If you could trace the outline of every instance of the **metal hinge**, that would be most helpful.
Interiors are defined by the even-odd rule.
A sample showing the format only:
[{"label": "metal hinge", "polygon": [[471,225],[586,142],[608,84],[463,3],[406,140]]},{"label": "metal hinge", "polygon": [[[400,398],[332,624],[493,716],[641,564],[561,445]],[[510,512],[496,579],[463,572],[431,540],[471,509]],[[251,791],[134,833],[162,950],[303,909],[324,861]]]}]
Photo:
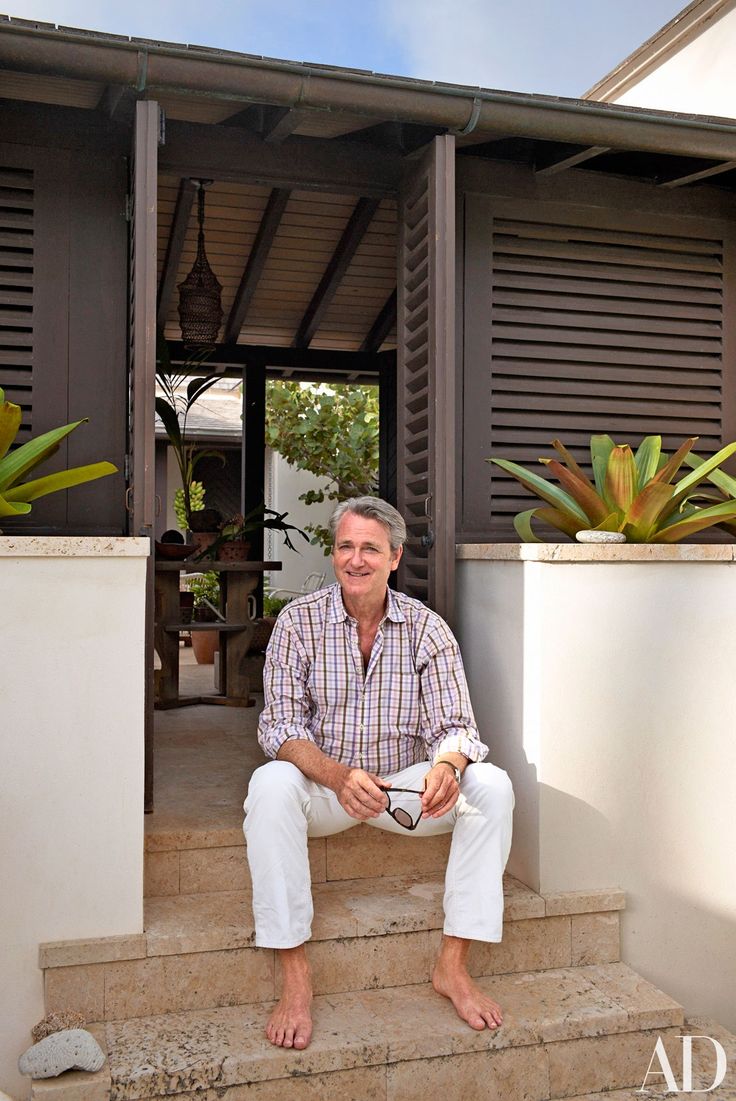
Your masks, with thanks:
[{"label": "metal hinge", "polygon": [[129,479],[130,475],[130,457],[127,453],[124,458],[124,476],[126,483]]}]

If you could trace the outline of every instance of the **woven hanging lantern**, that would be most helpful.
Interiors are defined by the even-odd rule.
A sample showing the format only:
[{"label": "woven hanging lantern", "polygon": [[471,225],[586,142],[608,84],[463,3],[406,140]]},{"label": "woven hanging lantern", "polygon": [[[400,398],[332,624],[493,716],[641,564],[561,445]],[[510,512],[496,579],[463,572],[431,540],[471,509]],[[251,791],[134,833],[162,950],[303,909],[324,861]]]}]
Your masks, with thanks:
[{"label": "woven hanging lantern", "polygon": [[196,184],[198,191],[198,221],[199,225],[197,255],[192,268],[185,280],[178,285],[179,295],[179,314],[182,340],[186,348],[211,349],[215,347],[223,315],[221,300],[222,287],[210,266],[205,252],[204,220],[205,186],[208,181],[199,180]]}]

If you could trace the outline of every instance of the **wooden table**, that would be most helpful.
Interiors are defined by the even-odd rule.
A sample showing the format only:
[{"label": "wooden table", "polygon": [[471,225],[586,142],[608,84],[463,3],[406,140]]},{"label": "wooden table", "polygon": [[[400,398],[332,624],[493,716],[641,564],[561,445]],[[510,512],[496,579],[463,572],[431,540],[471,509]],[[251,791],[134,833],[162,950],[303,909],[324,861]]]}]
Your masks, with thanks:
[{"label": "wooden table", "polygon": [[[161,662],[156,708],[164,709],[202,703],[247,707],[255,705],[249,689],[246,661],[256,622],[249,614],[248,599],[264,572],[281,569],[281,562],[184,561],[157,560],[155,564],[155,594],[154,643]],[[220,635],[221,694],[181,697],[179,693],[179,636],[182,631],[216,630]],[[183,622],[180,606],[180,574],[213,571],[220,575],[225,620],[218,622]]]}]

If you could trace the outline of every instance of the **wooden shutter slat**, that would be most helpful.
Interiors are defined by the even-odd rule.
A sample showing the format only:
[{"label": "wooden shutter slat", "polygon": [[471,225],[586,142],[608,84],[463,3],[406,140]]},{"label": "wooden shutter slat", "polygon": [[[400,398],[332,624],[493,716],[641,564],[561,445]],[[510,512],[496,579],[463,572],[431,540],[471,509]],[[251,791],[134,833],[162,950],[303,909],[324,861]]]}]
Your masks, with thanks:
[{"label": "wooden shutter slat", "polygon": [[[641,401],[658,397],[675,401],[716,402],[720,399],[720,380],[716,379],[718,384],[698,388],[679,385],[647,384],[639,381],[629,382],[617,379],[605,381],[596,378],[594,397],[629,397],[634,396]],[[494,382],[497,388],[504,387],[503,393],[493,401],[501,400],[512,394],[521,395],[539,395],[541,401],[544,395],[566,394],[569,398],[569,381],[565,379],[510,377],[495,373]]]},{"label": "wooden shutter slat", "polygon": [[[643,367],[637,364],[613,364],[597,364],[595,376],[597,380],[605,381],[618,380],[623,382],[665,384],[693,387],[721,385],[721,373],[719,369],[710,369],[700,366],[695,369],[682,369],[655,367]],[[509,360],[502,366],[494,361],[494,379],[502,378],[513,380],[513,385],[518,385],[520,380],[528,379],[534,387],[541,388],[550,377],[549,366],[546,361],[520,360]],[[552,380],[590,380],[590,366],[586,363],[557,363]]]},{"label": "wooden shutter slat", "polygon": [[525,240],[497,235],[495,239],[495,248],[499,256],[513,255],[562,260],[572,259],[604,264],[649,267],[656,264],[660,270],[719,272],[723,266],[720,256],[694,255],[650,249],[638,249],[626,247],[612,248],[575,241],[565,242],[552,242]]},{"label": "wooden shutter slat", "polygon": [[551,309],[535,310],[522,306],[500,306],[496,304],[492,312],[492,320],[496,328],[502,321],[514,324],[522,323],[527,326],[560,327],[593,331],[600,330],[637,333],[660,333],[667,336],[702,337],[721,340],[722,326],[719,321],[708,322],[678,317],[667,318],[644,316],[630,317],[613,313],[560,311]]},{"label": "wooden shutter slat", "polygon": [[[608,265],[562,260],[558,261],[553,258],[531,256],[527,257],[504,254],[495,257],[495,271],[499,273],[507,271],[520,271],[559,276],[579,275],[591,280],[631,281],[646,284],[660,284],[664,282],[661,273],[642,267],[613,264]],[[694,271],[690,272],[669,270],[665,286],[680,286],[707,289],[718,289],[721,285],[721,279],[718,273],[711,273]]]},{"label": "wooden shutter slat", "polygon": [[[507,342],[494,342],[493,349],[494,360],[502,361],[507,358],[512,359],[517,356],[526,359],[540,358],[550,360],[575,361],[586,362],[592,365],[599,363],[619,363],[624,352],[591,347],[547,345],[540,342],[535,344],[528,342],[517,346]],[[638,363],[655,366],[689,367],[696,368],[710,365],[706,357],[697,358],[686,354],[679,355],[671,352],[645,351],[637,350],[636,359]]]},{"label": "wooden shutter slat", "polygon": [[[702,287],[698,289],[697,298],[693,297],[692,288],[675,286],[670,280],[664,287],[653,282],[645,287],[639,284],[612,279],[599,282],[586,279],[585,268],[581,270],[580,277],[566,278],[567,272],[556,272],[554,281],[550,280],[548,274],[532,272],[520,265],[518,271],[505,270],[502,278],[496,278],[496,289],[507,292],[511,288],[535,291],[548,289],[558,294],[564,293],[571,296],[566,300],[582,303],[595,296],[618,297],[625,299],[661,301],[674,304],[682,303],[702,308],[708,305],[720,310],[721,302],[721,290],[719,283],[713,289]],[[628,308],[626,301],[621,308]]]},{"label": "wooden shutter slat", "polygon": [[509,234],[517,238],[539,238],[548,240],[598,242],[619,246],[628,245],[642,250],[649,247],[689,253],[722,254],[723,242],[715,238],[686,237],[668,234],[648,234],[644,232],[631,232],[621,229],[603,229],[591,226],[578,226],[496,218],[494,222],[494,233]]},{"label": "wooden shutter slat", "polygon": [[[494,341],[507,341],[536,343],[541,340],[559,345],[579,344],[591,347],[630,348],[636,349],[645,346],[645,334],[638,332],[613,331],[595,327],[585,329],[563,328],[541,325],[533,327],[516,323],[505,324],[497,322],[494,326]],[[662,350],[703,355],[720,355],[720,333],[711,339],[683,336],[673,336],[659,330],[656,343]]]},{"label": "wooden shutter slat", "polygon": [[651,324],[654,319],[662,318],[665,325],[674,324],[690,319],[703,321],[707,324],[720,324],[720,296],[715,294],[713,305],[696,306],[686,301],[670,302],[638,298],[608,298],[580,293],[576,295],[554,294],[540,294],[533,290],[513,287],[497,286],[493,296],[496,307],[523,309],[532,313],[536,311],[555,312],[561,317],[569,314],[581,318],[590,314],[607,317],[634,326],[641,323]]}]

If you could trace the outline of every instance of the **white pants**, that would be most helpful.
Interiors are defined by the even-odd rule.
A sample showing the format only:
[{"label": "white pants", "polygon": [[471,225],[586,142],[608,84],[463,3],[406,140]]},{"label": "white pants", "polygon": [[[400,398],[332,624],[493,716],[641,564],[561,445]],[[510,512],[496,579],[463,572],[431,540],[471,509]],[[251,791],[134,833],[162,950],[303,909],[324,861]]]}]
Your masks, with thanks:
[{"label": "white pants", "polygon": [[[287,761],[273,761],[257,769],[251,778],[245,809],[244,829],[253,888],[253,905],[257,947],[293,948],[310,939],[313,912],[307,844],[307,837],[325,837],[359,824],[341,806],[332,790],[306,778],[298,768]],[[496,943],[502,938],[503,895],[502,874],[510,851],[514,797],[508,774],[491,764],[469,764],[463,775],[459,797],[453,809],[439,819],[423,819],[413,833],[402,828],[386,811],[366,824],[414,838],[453,832],[445,882],[444,906],[446,935]],[[422,789],[429,763],[416,764],[388,777],[394,787]],[[395,796],[411,814],[419,811],[418,796]]]}]

